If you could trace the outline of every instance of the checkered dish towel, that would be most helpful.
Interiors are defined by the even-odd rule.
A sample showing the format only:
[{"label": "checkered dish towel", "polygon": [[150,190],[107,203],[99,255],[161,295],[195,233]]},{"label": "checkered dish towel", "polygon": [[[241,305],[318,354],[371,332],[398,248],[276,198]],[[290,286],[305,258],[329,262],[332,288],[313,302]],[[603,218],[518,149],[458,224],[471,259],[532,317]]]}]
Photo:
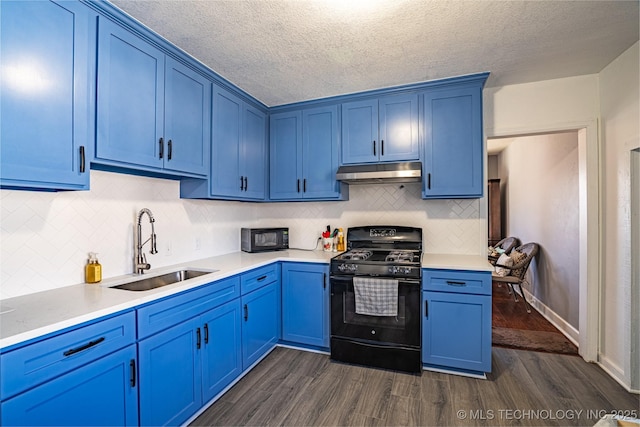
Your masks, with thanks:
[{"label": "checkered dish towel", "polygon": [[358,277],[354,277],[353,280],[355,295],[355,308],[356,314],[375,316],[397,316],[398,298],[398,280],[392,279],[385,279]]}]

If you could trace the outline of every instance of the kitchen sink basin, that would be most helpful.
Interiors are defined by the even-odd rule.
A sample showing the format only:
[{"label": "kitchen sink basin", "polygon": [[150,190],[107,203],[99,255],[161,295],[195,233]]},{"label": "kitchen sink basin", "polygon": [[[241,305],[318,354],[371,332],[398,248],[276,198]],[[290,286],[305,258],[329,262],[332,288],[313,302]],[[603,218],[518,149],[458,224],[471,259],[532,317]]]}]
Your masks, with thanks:
[{"label": "kitchen sink basin", "polygon": [[113,287],[113,289],[120,289],[132,291],[145,291],[169,285],[194,278],[217,271],[218,270],[210,270],[206,271],[185,269],[161,275],[137,280]]}]

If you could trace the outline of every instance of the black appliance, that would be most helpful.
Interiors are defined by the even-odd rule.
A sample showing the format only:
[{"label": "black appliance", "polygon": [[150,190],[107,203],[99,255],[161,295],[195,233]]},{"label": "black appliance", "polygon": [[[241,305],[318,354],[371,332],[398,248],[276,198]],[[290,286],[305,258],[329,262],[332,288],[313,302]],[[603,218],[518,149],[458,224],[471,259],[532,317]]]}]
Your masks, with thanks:
[{"label": "black appliance", "polygon": [[260,252],[282,250],[289,249],[289,232],[288,228],[241,228],[241,250],[245,252]]},{"label": "black appliance", "polygon": [[[331,360],[417,373],[421,372],[421,282],[422,230],[418,228],[397,226],[365,226],[349,228],[347,234],[347,252],[336,256],[330,261],[331,311]],[[366,305],[372,301],[383,302],[372,310]],[[386,294],[390,289],[394,291],[389,299]],[[397,282],[397,306],[395,292]]]}]

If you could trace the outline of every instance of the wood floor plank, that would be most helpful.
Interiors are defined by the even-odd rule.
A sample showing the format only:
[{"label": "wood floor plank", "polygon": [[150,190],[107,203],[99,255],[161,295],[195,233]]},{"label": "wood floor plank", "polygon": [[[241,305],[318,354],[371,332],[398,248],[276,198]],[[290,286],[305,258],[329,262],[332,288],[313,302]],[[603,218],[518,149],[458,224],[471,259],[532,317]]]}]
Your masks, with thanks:
[{"label": "wood floor plank", "polygon": [[[492,353],[492,373],[484,380],[426,371],[420,376],[333,362],[325,355],[279,347],[193,422],[193,426],[240,426],[253,425],[276,426],[384,426],[409,425],[432,426],[474,426],[478,425],[517,426],[591,426],[597,422],[596,416],[613,410],[640,409],[640,397],[627,392],[597,366],[585,362],[580,357],[495,348]],[[563,413],[573,418],[562,418]]]}]

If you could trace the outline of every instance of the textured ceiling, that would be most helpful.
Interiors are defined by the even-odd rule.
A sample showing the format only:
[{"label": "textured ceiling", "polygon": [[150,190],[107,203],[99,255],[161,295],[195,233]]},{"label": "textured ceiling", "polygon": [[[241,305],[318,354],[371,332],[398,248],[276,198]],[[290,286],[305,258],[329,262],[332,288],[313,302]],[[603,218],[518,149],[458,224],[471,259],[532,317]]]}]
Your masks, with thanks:
[{"label": "textured ceiling", "polygon": [[378,88],[486,71],[491,72],[487,87],[597,73],[639,39],[639,1],[578,1],[344,0],[231,0],[179,0],[113,0],[114,4],[255,97],[270,106]]}]

